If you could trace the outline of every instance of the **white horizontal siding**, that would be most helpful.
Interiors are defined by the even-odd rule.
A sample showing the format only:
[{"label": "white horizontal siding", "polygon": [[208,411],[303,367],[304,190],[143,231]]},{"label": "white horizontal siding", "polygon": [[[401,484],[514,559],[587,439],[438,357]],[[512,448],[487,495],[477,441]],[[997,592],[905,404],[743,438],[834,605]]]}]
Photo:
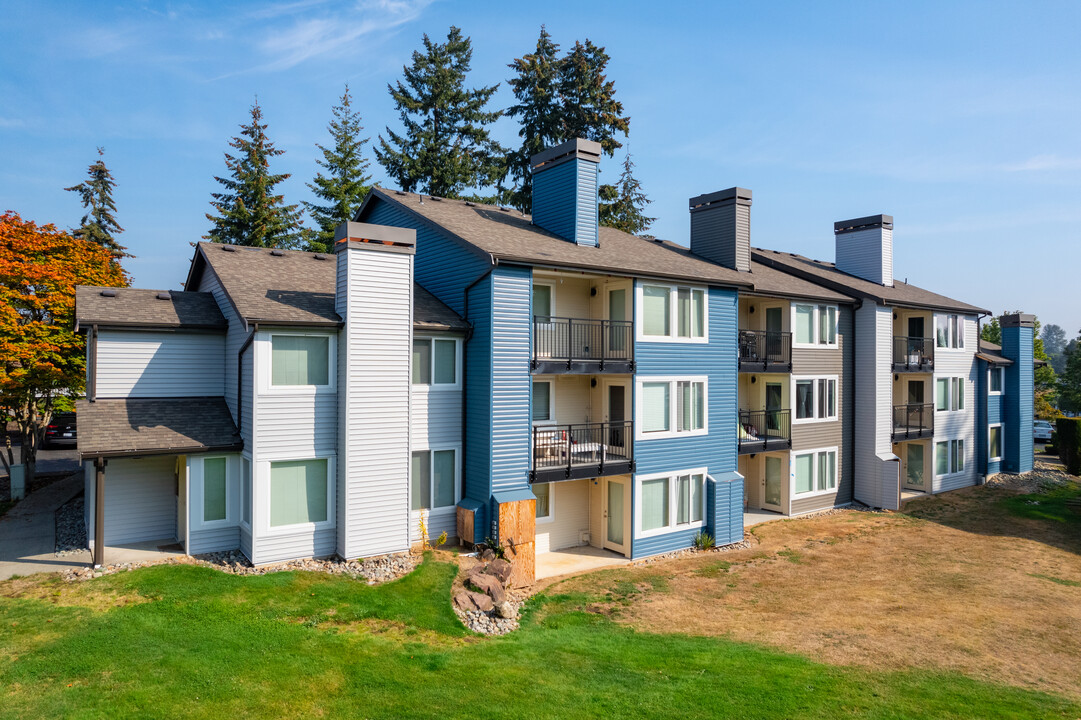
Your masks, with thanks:
[{"label": "white horizontal siding", "polygon": [[589,531],[589,487],[591,479],[550,483],[550,487],[553,516],[551,522],[537,522],[536,527],[536,552],[541,553],[579,545],[581,533]]},{"label": "white horizontal siding", "polygon": [[[965,347],[961,349],[935,348],[935,379],[930,381],[930,399],[934,400],[937,389],[934,380],[940,378],[961,377],[965,379],[965,410],[935,412],[934,438],[936,442],[957,439],[964,439],[964,472],[940,477],[934,476],[932,482],[932,492],[941,492],[974,485],[978,482],[979,469],[976,457],[978,442],[976,431],[977,403],[976,395],[978,364],[975,355],[978,344],[978,325],[975,316],[962,316],[964,321],[964,333]],[[932,470],[935,470],[935,447],[932,445]]]},{"label": "white horizontal siding", "polygon": [[335,451],[337,440],[337,398],[333,393],[294,395],[280,394],[259,396],[257,400],[257,421],[258,431],[255,446],[260,461],[310,458],[322,453]]},{"label": "white horizontal siding", "polygon": [[307,531],[290,534],[281,534],[257,537],[255,541],[254,554],[250,559],[255,566],[313,557],[327,557],[335,554],[336,544],[336,530],[331,527],[313,531]]},{"label": "white horizontal siding", "polygon": [[100,331],[96,346],[96,393],[99,398],[204,396],[222,396],[225,388],[224,362],[225,338],[220,334],[169,332]]},{"label": "white horizontal siding", "polygon": [[[447,532],[448,542],[453,538],[457,538],[456,515],[456,508],[451,508],[429,512],[426,519],[429,542],[433,545],[442,532]],[[421,511],[411,511],[410,516],[411,527],[410,531],[413,542],[420,542],[420,529]]]},{"label": "white horizontal siding", "polygon": [[[108,461],[105,471],[105,546],[157,540],[172,541],[176,539],[177,519],[177,506],[175,472],[176,456],[114,459]],[[87,475],[87,514],[90,539],[94,537],[93,521],[95,517],[94,471],[92,464]]]},{"label": "white horizontal siding", "polygon": [[430,390],[425,388],[413,390],[411,394],[412,403],[410,420],[413,450],[421,450],[436,447],[461,444],[462,430],[462,405],[463,399],[461,390]]}]

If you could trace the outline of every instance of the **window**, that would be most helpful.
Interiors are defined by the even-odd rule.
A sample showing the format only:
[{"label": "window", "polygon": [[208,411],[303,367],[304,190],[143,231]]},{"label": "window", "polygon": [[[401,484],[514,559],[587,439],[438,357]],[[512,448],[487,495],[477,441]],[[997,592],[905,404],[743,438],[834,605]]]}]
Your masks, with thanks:
[{"label": "window", "polygon": [[533,287],[533,314],[538,322],[549,322],[552,315],[552,302],[553,286],[534,282]]},{"label": "window", "polygon": [[203,459],[203,523],[227,520],[227,459],[223,457],[216,457]]},{"label": "window", "polygon": [[327,386],[330,382],[329,362],[330,356],[330,340],[329,336],[304,335],[271,335],[271,385],[276,386]]},{"label": "window", "polygon": [[943,378],[936,378],[935,411],[963,411],[965,407],[965,392],[966,382],[964,377],[953,377]]},{"label": "window", "polygon": [[242,521],[250,527],[252,522],[252,484],[251,461],[248,457],[242,457],[241,462],[242,470],[241,487],[242,503]]},{"label": "window", "polygon": [[270,528],[326,522],[329,514],[328,505],[329,490],[328,463],[327,459],[310,459],[296,461],[270,462]]},{"label": "window", "polygon": [[700,434],[707,431],[707,395],[705,378],[674,378],[670,379],[653,379],[641,382],[638,388],[639,401],[637,405],[639,434],[643,438],[684,434]]},{"label": "window", "polygon": [[994,461],[1000,460],[1002,455],[1002,450],[1001,425],[993,425],[989,427],[989,460]]},{"label": "window", "polygon": [[964,349],[965,318],[956,315],[935,315],[935,325],[936,347],[941,348]]},{"label": "window", "polygon": [[794,342],[796,346],[810,347],[814,346],[837,347],[837,334],[838,310],[836,306],[823,305],[793,304],[793,313]]},{"label": "window", "polygon": [[440,509],[454,506],[457,501],[457,461],[455,448],[445,450],[426,450],[412,453],[412,497],[411,510],[432,509]]},{"label": "window", "polygon": [[552,515],[551,510],[552,484],[548,483],[539,483],[532,486],[533,493],[536,497],[536,519],[543,521],[552,520]]},{"label": "window", "polygon": [[417,385],[449,386],[457,385],[457,340],[449,339],[431,339],[424,338],[413,340],[413,357],[412,384]]},{"label": "window", "polygon": [[1003,390],[1003,383],[1004,369],[999,367],[1000,368],[990,368],[989,371],[989,383],[988,381],[989,394],[995,395],[1002,394]]},{"label": "window", "polygon": [[964,439],[942,441],[936,442],[936,476],[942,476],[964,472]]},{"label": "window", "polygon": [[795,417],[796,421],[837,420],[837,389],[838,381],[836,377],[824,377],[822,378],[794,378],[794,391],[793,404],[795,408]]},{"label": "window", "polygon": [[543,422],[548,422],[552,420],[552,382],[545,380],[534,380],[532,384],[533,399],[532,414],[532,420],[534,423]]},{"label": "window", "polygon": [[664,532],[699,526],[703,524],[705,504],[705,469],[673,475],[644,478],[639,480],[638,527],[640,535],[657,534]]},{"label": "window", "polygon": [[799,494],[833,492],[837,487],[837,448],[832,448],[800,454],[794,457],[794,494]]},{"label": "window", "polygon": [[692,342],[703,341],[707,337],[706,316],[706,291],[701,288],[677,286],[643,285],[641,291],[642,324],[641,338],[662,338]]}]

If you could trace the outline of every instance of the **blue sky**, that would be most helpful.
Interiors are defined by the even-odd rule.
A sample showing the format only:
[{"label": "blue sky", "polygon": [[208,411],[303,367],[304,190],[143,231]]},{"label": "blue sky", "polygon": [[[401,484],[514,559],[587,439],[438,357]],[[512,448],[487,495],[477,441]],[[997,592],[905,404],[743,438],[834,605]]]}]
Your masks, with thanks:
[{"label": "blue sky", "polygon": [[[533,49],[542,22],[564,48],[587,36],[610,53],[609,74],[631,120],[630,145],[660,238],[688,241],[688,197],[736,185],[753,189],[752,244],[833,260],[832,221],[882,212],[895,215],[895,276],[995,311],[1023,309],[1064,327],[1070,337],[1081,330],[1079,213],[1081,182],[1081,53],[1073,33],[1081,23],[1078,3],[943,3],[702,3],[325,2],[304,0],[278,3],[204,2],[175,3],[5,3],[0,21],[0,208],[64,227],[77,225],[82,214],[76,195],[62,190],[81,181],[100,144],[115,178],[122,241],[137,257],[126,264],[139,287],[176,288],[185,277],[191,247],[209,228],[205,216],[227,146],[257,94],[274,141],[285,152],[271,168],[294,176],[281,186],[289,203],[311,198],[305,184],[315,172],[316,142],[327,142],[326,123],[344,84],[349,82],[372,138],[398,122],[385,86],[398,78],[424,33],[440,40],[454,23],[474,40],[472,85],[502,83],[494,105],[509,106],[507,62]],[[517,126],[505,119],[494,128],[497,140],[515,142]],[[617,176],[619,155],[601,166],[609,181]]]}]

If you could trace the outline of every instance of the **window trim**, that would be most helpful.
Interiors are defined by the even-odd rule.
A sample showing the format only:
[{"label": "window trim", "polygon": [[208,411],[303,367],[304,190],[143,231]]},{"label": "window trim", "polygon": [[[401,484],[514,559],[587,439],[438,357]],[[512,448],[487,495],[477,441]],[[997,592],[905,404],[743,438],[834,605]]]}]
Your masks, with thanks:
[{"label": "window trim", "polygon": [[[462,498],[462,443],[452,443],[425,447],[412,448],[410,452],[409,479],[409,503],[410,513],[426,512],[428,517],[438,517],[454,513],[458,504]],[[451,505],[429,508],[412,509],[413,498],[412,493],[413,481],[412,474],[412,454],[425,452],[429,453],[429,482],[431,495],[434,499],[434,474],[433,469],[434,453],[442,451],[454,451],[454,501]]]},{"label": "window trim", "polygon": [[[793,375],[789,377],[790,398],[789,407],[791,411],[791,421],[792,425],[832,422],[838,421],[840,416],[840,386],[839,375]],[[812,381],[812,407],[816,413],[819,406],[819,380],[833,381],[834,385],[833,400],[833,415],[824,417],[797,418],[796,401],[796,389],[798,381]]]},{"label": "window trim", "polygon": [[555,487],[559,482],[549,482],[547,483],[538,483],[531,485],[531,492],[536,485],[543,484],[547,486],[549,495],[548,515],[543,517],[539,516],[535,516],[535,524],[548,524],[554,522],[555,498]]},{"label": "window trim", "polygon": [[[637,342],[648,342],[690,344],[708,344],[710,332],[709,322],[710,306],[709,287],[688,283],[668,283],[656,281],[644,281],[640,280],[635,282],[634,293],[634,313],[635,335]],[[669,335],[645,335],[644,290],[645,286],[669,289]],[[692,292],[699,291],[703,292],[703,337],[679,337],[678,332],[678,291],[681,287]],[[691,320],[692,332],[694,325],[693,314]],[[694,304],[692,299],[691,307],[693,312]]]},{"label": "window trim", "polygon": [[[794,450],[789,453],[790,461],[790,494],[791,500],[801,499],[839,493],[842,473],[841,462],[841,457],[838,446],[828,446],[824,447]],[[822,453],[828,453],[833,452],[835,456],[835,468],[834,487],[823,490],[818,490],[818,463],[817,456]],[[812,491],[798,492],[796,488],[796,459],[806,455],[812,456]]]},{"label": "window trim", "polygon": [[[193,473],[193,466],[189,471],[189,483],[194,473],[196,481],[192,484],[195,490],[192,505],[199,510],[195,517],[195,531],[200,531],[228,527],[234,527],[239,523],[236,517],[237,511],[237,503],[233,496],[237,486],[233,464],[234,454],[215,453],[211,454],[193,456],[197,461],[197,471]],[[209,459],[225,459],[225,490],[226,510],[224,519],[208,521],[204,520],[205,504],[205,485],[204,462]]]},{"label": "window trim", "polygon": [[[990,367],[988,370],[987,384],[989,396],[1000,396],[1004,394],[1005,384],[1005,368],[1001,367]],[[996,373],[999,377],[999,381],[1000,389],[997,391],[992,390],[992,377]]]},{"label": "window trim", "polygon": [[[635,440],[648,440],[691,437],[707,435],[709,431],[709,378],[705,375],[683,376],[646,376],[636,375],[634,389]],[[677,384],[681,382],[702,383],[703,387],[702,399],[703,407],[703,427],[696,430],[676,431],[677,404],[676,400]],[[669,429],[665,431],[645,432],[643,419],[644,405],[642,389],[645,383],[667,383],[669,387]]]},{"label": "window trim", "polygon": [[[336,482],[336,453],[316,453],[298,457],[279,457],[259,462],[258,478],[253,482],[265,488],[266,492],[252,494],[259,498],[258,505],[260,510],[259,537],[292,535],[326,529],[335,527],[336,518],[335,514],[336,496],[334,483]],[[271,507],[271,467],[275,463],[307,461],[310,460],[327,460],[327,520],[318,522],[300,523],[290,525],[274,526],[270,525]]]},{"label": "window trim", "polygon": [[[239,480],[238,480],[240,499],[239,503],[240,509],[238,522],[240,526],[251,532],[254,525],[255,503],[254,480],[254,466],[250,451],[245,451],[240,454],[239,471]],[[251,521],[246,520],[244,516],[244,499],[245,481],[250,492],[249,503],[249,508],[252,515]],[[251,476],[246,478],[243,470],[245,460],[248,464],[249,472]]]},{"label": "window trim", "polygon": [[[968,378],[964,376],[948,375],[935,375],[933,385],[934,399],[933,404],[935,413],[965,413],[969,411],[968,402]],[[939,381],[946,381],[947,387],[946,408],[939,408],[938,397],[938,385]],[[960,407],[956,407],[958,397],[964,404]],[[957,392],[958,385],[963,388],[961,393]]]},{"label": "window trim", "polygon": [[[675,471],[634,475],[634,495],[633,499],[634,515],[634,538],[639,539],[698,529],[706,525],[706,515],[708,507],[708,491],[709,475],[707,466],[690,469],[681,469]],[[668,522],[664,527],[642,531],[642,482],[658,479],[668,479]],[[702,520],[681,524],[675,524],[678,513],[677,503],[678,499],[678,477],[686,475],[702,475]]]},{"label": "window trim", "polygon": [[[336,370],[337,348],[337,333],[294,330],[271,330],[258,333],[263,336],[257,339],[256,345],[262,346],[257,359],[259,380],[258,393],[268,395],[316,395],[336,393],[337,374]],[[324,385],[274,385],[272,381],[273,367],[273,336],[328,337],[328,383]]]},{"label": "window trim", "polygon": [[[967,459],[965,455],[965,438],[953,438],[951,439],[935,440],[933,449],[934,453],[933,463],[934,469],[934,477],[937,479],[959,476],[966,472]],[[939,444],[947,444],[947,456],[948,468],[946,473],[942,474],[938,474],[937,459],[937,448]],[[957,443],[961,443],[961,455],[962,467],[959,469],[954,469],[955,465],[955,448]]]},{"label": "window trim", "polygon": [[[791,302],[790,307],[790,323],[792,342],[792,347],[800,349],[838,349],[840,333],[840,315],[839,306],[834,304],[824,304],[800,302]],[[796,320],[798,307],[812,307],[812,339],[810,343],[797,342],[797,329]],[[831,307],[834,311],[835,323],[833,343],[820,343],[821,313],[827,312]]]},{"label": "window trim", "polygon": [[[422,334],[414,336],[410,348],[410,386],[412,391],[430,392],[435,391],[449,391],[462,390],[462,345],[461,338]],[[442,341],[453,342],[455,347],[455,383],[434,383],[435,367],[435,341]],[[428,383],[412,383],[412,344],[419,341],[429,342],[431,349],[429,355],[431,359],[429,371]]]},{"label": "window trim", "polygon": [[530,290],[530,318],[531,326],[536,320],[537,316],[536,309],[533,304],[534,293],[533,288],[539,285],[548,287],[550,292],[550,314],[543,316],[549,318],[558,317],[556,309],[556,295],[558,282],[554,279],[546,278],[539,278],[533,277]]},{"label": "window trim", "polygon": [[[532,427],[537,427],[550,426],[559,424],[555,416],[555,378],[535,377],[531,377],[530,392],[530,418]],[[533,387],[537,383],[546,383],[549,387],[549,417],[545,420],[533,420],[533,410],[534,406]]]},{"label": "window trim", "polygon": [[[1002,436],[1002,423],[998,422],[987,425],[987,462],[1002,462],[1002,455],[1003,451],[1002,446],[1005,445],[1005,440]],[[991,430],[998,427],[998,455],[991,455]]]},{"label": "window trim", "polygon": [[[936,352],[941,351],[952,352],[959,351],[963,352],[967,350],[965,335],[967,328],[967,319],[965,315],[958,313],[934,313],[932,319]],[[938,345],[938,324],[939,318],[947,318],[947,330],[946,345]],[[959,344],[954,344],[955,338]],[[956,329],[956,339],[954,336]]]}]

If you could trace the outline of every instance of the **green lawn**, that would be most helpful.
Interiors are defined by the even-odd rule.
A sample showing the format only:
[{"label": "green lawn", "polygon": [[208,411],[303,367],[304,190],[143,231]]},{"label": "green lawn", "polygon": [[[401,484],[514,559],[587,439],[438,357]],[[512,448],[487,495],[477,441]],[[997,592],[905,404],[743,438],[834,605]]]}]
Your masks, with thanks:
[{"label": "green lawn", "polygon": [[322,716],[337,717],[530,718],[536,717],[823,718],[850,717],[1021,718],[1078,717],[1081,706],[1044,694],[986,684],[937,671],[881,673],[819,664],[809,659],[724,640],[633,632],[583,608],[596,599],[587,595],[544,595],[534,600],[519,632],[500,638],[481,638],[465,631],[449,607],[448,594],[455,566],[430,560],[405,579],[374,588],[346,578],[291,572],[242,578],[195,566],[160,566],[104,577],[74,587],[50,579],[24,591],[41,597],[0,598],[0,706],[3,717],[196,717],[219,718]]},{"label": "green lawn", "polygon": [[1007,509],[1013,514],[1022,517],[1072,525],[1081,526],[1081,515],[1067,505],[1068,500],[1081,497],[1081,483],[1070,482],[1042,493],[1017,495],[1006,498],[1002,501]]}]

